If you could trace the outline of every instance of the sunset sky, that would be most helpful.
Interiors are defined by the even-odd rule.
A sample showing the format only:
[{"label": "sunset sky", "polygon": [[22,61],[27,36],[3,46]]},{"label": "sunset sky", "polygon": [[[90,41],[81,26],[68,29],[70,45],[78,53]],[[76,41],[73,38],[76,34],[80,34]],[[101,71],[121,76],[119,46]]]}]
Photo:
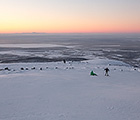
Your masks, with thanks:
[{"label": "sunset sky", "polygon": [[23,33],[34,32],[57,33],[77,33],[106,32],[131,32],[136,33],[134,32],[140,33],[140,0],[0,0],[0,33]]}]

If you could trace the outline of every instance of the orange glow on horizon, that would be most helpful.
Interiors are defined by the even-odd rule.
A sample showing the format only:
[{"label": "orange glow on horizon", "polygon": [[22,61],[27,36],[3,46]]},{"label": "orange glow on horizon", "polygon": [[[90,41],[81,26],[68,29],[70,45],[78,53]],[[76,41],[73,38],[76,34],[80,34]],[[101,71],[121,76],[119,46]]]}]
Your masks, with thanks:
[{"label": "orange glow on horizon", "polygon": [[[130,26],[118,24],[117,25],[109,24],[105,24],[99,25],[101,24],[96,22],[94,23],[83,24],[81,23],[65,23],[61,24],[55,23],[54,24],[50,23],[42,25],[40,24],[34,24],[36,23],[31,24],[27,23],[23,24],[16,24],[16,23],[11,25],[11,24],[4,25],[0,25],[0,33],[29,33],[33,32],[44,33],[99,33],[97,32],[106,33],[117,33],[122,32],[127,33],[140,33],[140,29],[137,24],[137,27]],[[123,27],[120,27],[121,26]]]},{"label": "orange glow on horizon", "polygon": [[102,21],[98,21],[98,20],[94,22],[90,21],[81,22],[75,21],[67,21],[67,20],[64,22],[60,20],[61,21],[55,22],[51,22],[49,21],[45,23],[45,22],[40,23],[38,22],[29,22],[23,21],[25,22],[20,22],[12,21],[8,23],[8,22],[4,24],[0,24],[0,33],[30,33],[34,32],[41,33],[140,33],[140,29],[138,25],[127,25],[130,23],[125,24],[121,23],[117,23],[116,21],[103,23]]},{"label": "orange glow on horizon", "polygon": [[21,23],[20,21],[19,23],[13,22],[8,24],[8,22],[5,26],[5,24],[0,25],[0,33],[30,33],[34,32],[41,33],[140,33],[140,29],[138,25],[135,27],[132,25],[128,25],[118,24],[120,23],[115,24],[110,22],[111,23],[102,23],[102,21],[100,22],[96,22],[96,20],[93,24],[91,21],[83,23],[73,22],[64,22],[60,21],[57,23],[53,23],[49,22],[44,24],[44,21],[42,24],[38,23],[24,22]]},{"label": "orange glow on horizon", "polygon": [[95,29],[97,30],[91,29],[73,29],[75,30],[71,29],[60,29],[62,30],[56,29],[43,30],[39,29],[27,29],[29,30],[25,29],[16,29],[14,30],[10,29],[6,29],[4,30],[0,30],[0,34],[5,33],[34,33],[32,32],[39,33],[140,33],[140,30],[139,29],[135,30],[137,29],[126,29],[128,30],[124,29],[125,30],[119,29]]}]

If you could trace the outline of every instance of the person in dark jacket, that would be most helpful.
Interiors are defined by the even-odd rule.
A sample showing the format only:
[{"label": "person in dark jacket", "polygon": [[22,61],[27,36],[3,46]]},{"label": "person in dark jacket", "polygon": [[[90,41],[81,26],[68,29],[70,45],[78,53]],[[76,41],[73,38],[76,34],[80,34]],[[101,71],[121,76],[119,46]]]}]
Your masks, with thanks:
[{"label": "person in dark jacket", "polygon": [[66,63],[66,60],[64,58],[63,62]]},{"label": "person in dark jacket", "polygon": [[109,76],[108,72],[110,71],[109,68],[105,68],[104,71],[105,69],[105,76]]}]

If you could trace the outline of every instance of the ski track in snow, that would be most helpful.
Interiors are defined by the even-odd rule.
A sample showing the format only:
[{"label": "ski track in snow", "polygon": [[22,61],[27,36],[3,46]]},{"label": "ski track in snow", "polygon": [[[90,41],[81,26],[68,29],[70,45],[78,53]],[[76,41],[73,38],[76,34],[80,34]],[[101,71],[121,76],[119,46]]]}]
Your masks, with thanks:
[{"label": "ski track in snow", "polygon": [[[0,64],[0,69],[7,67],[12,70],[10,71],[4,70],[0,71],[0,120],[140,120],[140,93],[139,95],[140,88],[140,74],[139,70],[133,68],[128,66],[122,65],[122,63],[115,61],[95,59],[95,60],[79,62],[68,62],[65,64],[60,62],[52,63],[32,63],[28,64],[24,63],[12,64]],[[109,73],[109,77],[104,76],[104,67],[109,67],[110,71]],[[90,76],[90,71],[92,70],[99,76]],[[30,70],[21,70],[21,67],[26,68],[27,66]],[[35,67],[35,69],[31,70],[32,67]],[[108,66],[110,62],[112,65]],[[39,69],[42,68],[42,70]]]}]

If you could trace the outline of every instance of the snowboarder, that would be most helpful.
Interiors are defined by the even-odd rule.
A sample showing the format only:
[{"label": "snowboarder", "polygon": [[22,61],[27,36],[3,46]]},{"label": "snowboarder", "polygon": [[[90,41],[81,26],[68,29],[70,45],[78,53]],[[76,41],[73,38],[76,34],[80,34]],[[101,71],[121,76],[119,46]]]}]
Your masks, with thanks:
[{"label": "snowboarder", "polygon": [[93,76],[97,76],[97,74],[92,71],[91,71],[90,75]]},{"label": "snowboarder", "polygon": [[105,68],[104,71],[105,69],[105,76],[109,76],[108,71],[109,73],[109,68]]}]

